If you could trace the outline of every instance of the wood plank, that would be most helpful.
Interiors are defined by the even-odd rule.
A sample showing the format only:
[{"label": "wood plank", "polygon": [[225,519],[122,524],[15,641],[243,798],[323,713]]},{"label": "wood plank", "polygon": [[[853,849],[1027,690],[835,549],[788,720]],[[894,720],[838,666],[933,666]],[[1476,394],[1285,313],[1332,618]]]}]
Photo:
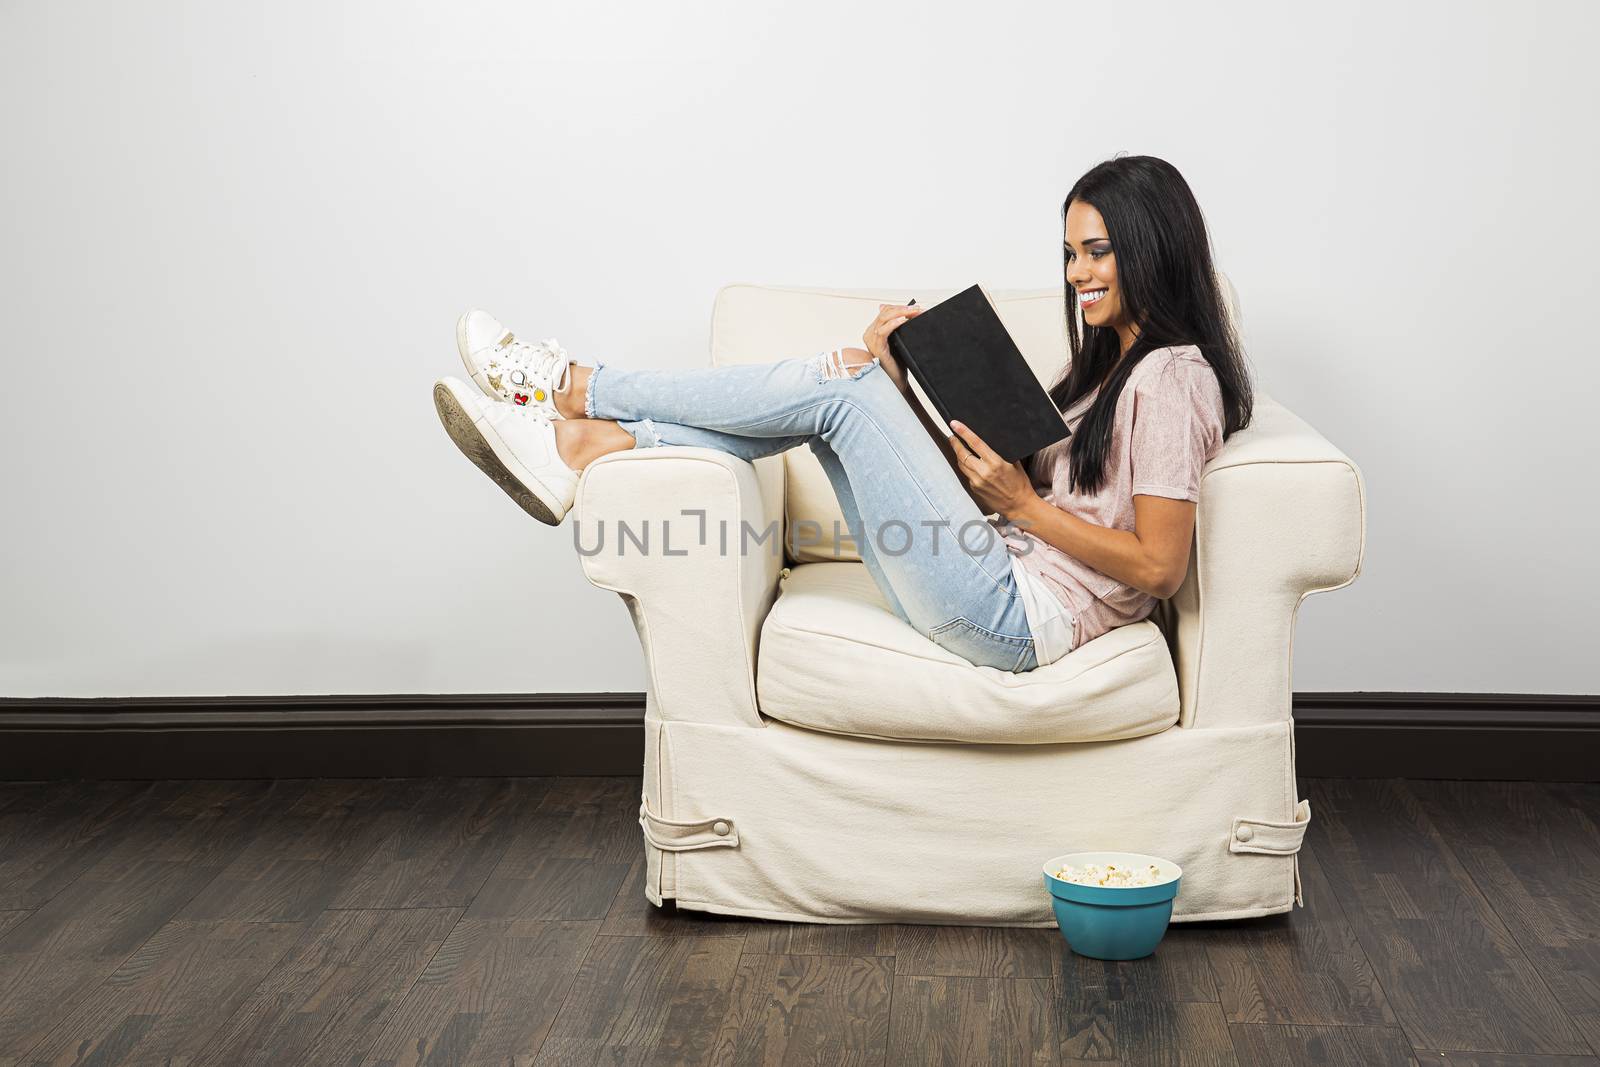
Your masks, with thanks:
[{"label": "wood plank", "polygon": [[755,920],[749,924],[745,937],[745,951],[752,954],[862,956],[892,957],[896,954],[898,941],[897,928],[894,924],[846,924],[796,923],[762,920]]},{"label": "wood plank", "polygon": [[1398,1023],[1360,943],[1344,914],[1312,847],[1303,846],[1299,856],[1305,906],[1289,913],[1233,923],[1219,923],[1205,946],[1227,1019],[1234,1023],[1290,1023],[1317,1026],[1341,1025],[1395,1028]]},{"label": "wood plank", "polygon": [[1059,1037],[1059,1064],[1068,1065],[1118,1063],[1123,1067],[1158,1065],[1221,1067],[1238,1063],[1228,1025],[1219,1003],[1200,1001],[1102,1000],[1058,995],[1053,1006],[1055,1027]]},{"label": "wood plank", "polygon": [[1595,1054],[1600,1055],[1600,1014],[1580,1014],[1573,1016],[1575,1024],[1584,1035],[1591,1049]]},{"label": "wood plank", "polygon": [[536,1060],[535,1065],[593,1063],[705,1064],[708,1060],[730,1006],[742,942],[738,939],[715,937],[621,937],[597,935]]},{"label": "wood plank", "polygon": [[1589,1053],[1586,1042],[1414,797],[1394,780],[1320,779],[1310,783],[1315,816],[1307,832],[1326,879],[1347,914],[1394,1013],[1416,1048],[1451,1048],[1474,1051],[1563,1055]]},{"label": "wood plank", "polygon": [[1596,1067],[1600,1060],[1591,1056],[1556,1056],[1443,1051],[1445,1052],[1419,1052],[1416,1059],[1419,1064],[1447,1067]]},{"label": "wood plank", "polygon": [[[123,822],[115,840],[105,842],[99,860],[42,906],[0,936],[0,1063],[19,1056],[34,1046],[224,868],[242,847],[281,789],[275,782],[211,783],[194,791],[178,783],[162,783],[137,795],[150,801],[131,822]],[[69,819],[65,831],[75,832]]]},{"label": "wood plank", "polygon": [[404,822],[419,796],[414,784],[404,779],[304,779],[302,793],[251,837],[233,861],[178,916],[190,920],[304,921],[316,918],[338,898],[376,850]]},{"label": "wood plank", "polygon": [[1220,998],[1207,952],[1209,946],[1227,935],[1222,923],[1188,923],[1172,925],[1153,955],[1141,959],[1117,961],[1094,959],[1075,953],[1059,931],[1051,931],[1055,936],[1054,964],[1057,986],[1068,999],[1113,1001],[1216,1002]]},{"label": "wood plank", "polygon": [[[0,781],[0,815],[12,812],[37,812],[46,804],[65,792],[72,791],[87,783],[65,782],[58,780],[35,780],[31,781]],[[143,783],[122,783],[130,788],[139,788]]]},{"label": "wood plank", "polygon": [[1405,781],[1398,787],[1413,795],[1450,843],[1450,849],[1569,1014],[1600,1014],[1600,824],[1600,785],[1548,785],[1520,782]]},{"label": "wood plank", "polygon": [[153,787],[149,782],[93,781],[87,782],[53,783],[48,787],[31,786],[11,792],[10,801],[0,812],[0,910],[33,910],[43,905],[100,858],[107,843],[115,840],[119,829],[138,817],[142,800],[150,795]]},{"label": "wood plank", "polygon": [[674,907],[671,903],[664,907],[654,906],[643,893],[647,860],[641,855],[633,860],[628,876],[617,893],[605,918],[600,933],[616,936],[680,936],[745,938],[748,931],[768,925],[781,926],[785,924],[767,924],[738,917]]},{"label": "wood plank", "polygon": [[885,1062],[890,1024],[892,961],[886,957],[850,957],[815,955],[765,955],[746,952],[740,960],[727,1013],[723,1018],[710,1062],[717,1064],[825,1064],[834,1067],[874,1067]]},{"label": "wood plank", "polygon": [[643,853],[642,832],[638,822],[641,788],[639,777],[623,778],[547,778],[548,791],[529,819],[519,826],[518,845],[535,846],[547,855],[590,859],[602,864],[630,863]]},{"label": "wood plank", "polygon": [[1044,1065],[1056,1063],[1057,1037],[1052,1002],[1052,983],[1048,979],[896,975],[894,981],[888,1063],[896,1066],[926,1064],[947,1067],[983,1067],[990,1065]]},{"label": "wood plank", "polygon": [[0,944],[3,940],[5,933],[32,914],[32,911],[18,910],[0,912]]},{"label": "wood plank", "polygon": [[[1175,924],[1154,956],[1141,961],[1093,961],[1074,955],[1055,929],[773,922],[648,905],[637,822],[637,777],[623,779],[102,783],[103,793],[64,782],[0,789],[0,870],[34,907],[0,909],[0,1062],[244,1061],[437,1062],[728,1062],[1413,1063],[1600,1067],[1600,1010],[1595,1010],[1600,786],[1342,780],[1305,783],[1317,810],[1300,860],[1308,907],[1255,920]],[[442,928],[347,933],[307,942],[313,924],[363,914],[380,924],[440,912]],[[188,901],[247,905],[224,919],[174,919]],[[335,909],[309,918],[254,923],[242,917],[320,905]],[[447,921],[475,908],[513,914]]]},{"label": "wood plank", "polygon": [[27,1056],[34,1064],[113,1063],[181,1063],[190,1061],[286,953],[300,932],[300,923],[169,922],[127,959]]},{"label": "wood plank", "polygon": [[1234,1054],[1207,950],[1241,924],[1215,922],[1174,924],[1152,955],[1138,960],[1114,961],[1093,959],[1075,953],[1059,934],[1053,1009],[1060,1063],[1232,1063]]},{"label": "wood plank", "polygon": [[329,906],[336,908],[415,908],[464,907],[470,904],[508,848],[519,819],[536,809],[548,791],[547,780],[532,778],[444,778],[413,783],[421,796],[402,822],[351,875]]},{"label": "wood plank", "polygon": [[537,1054],[569,991],[586,952],[598,930],[599,922],[544,922],[529,920],[461,920],[419,977],[362,1063],[371,1067],[429,1063],[476,1063],[527,1064]]},{"label": "wood plank", "polygon": [[638,821],[639,779],[551,779],[549,791],[532,816],[519,822],[513,841],[468,910],[468,917],[478,919],[500,918],[585,920],[606,918],[641,849]]},{"label": "wood plank", "polygon": [[185,781],[155,781],[152,788],[137,800],[138,816],[121,826],[96,865],[111,868],[145,859],[187,862],[213,868],[230,863],[265,826],[277,820],[282,809],[292,805],[304,794],[306,782],[263,780],[239,781],[215,780]]},{"label": "wood plank", "polygon": [[1238,1062],[1249,1067],[1404,1067],[1415,1067],[1420,1062],[1429,1062],[1415,1054],[1403,1030],[1397,1027],[1320,1025],[1264,1025],[1234,1022],[1230,1027]]},{"label": "wood plank", "polygon": [[298,940],[195,1058],[194,1063],[234,1067],[296,1063],[356,1063],[383,1031],[392,1013],[431,960],[462,913],[460,909],[419,909],[415,910],[327,911],[302,926]]},{"label": "wood plank", "polygon": [[1051,978],[1056,971],[1058,953],[1066,948],[1057,928],[996,927],[896,924],[879,935],[892,938],[896,975],[1008,978]]}]

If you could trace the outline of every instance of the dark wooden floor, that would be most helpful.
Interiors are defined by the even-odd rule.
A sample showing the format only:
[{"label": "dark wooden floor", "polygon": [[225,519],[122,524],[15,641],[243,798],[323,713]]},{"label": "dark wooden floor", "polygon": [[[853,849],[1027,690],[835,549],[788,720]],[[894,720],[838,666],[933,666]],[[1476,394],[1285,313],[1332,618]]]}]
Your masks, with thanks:
[{"label": "dark wooden floor", "polygon": [[1110,964],[1074,956],[1054,930],[904,926],[803,926],[655,910],[643,898],[637,779],[416,779],[0,784],[0,1063],[390,1064],[395,1063],[1130,1064],[1600,1064],[1600,786],[1328,779],[1301,783],[1314,808],[1301,863],[1306,907],[1285,915],[1232,923],[1175,924],[1153,958]]}]

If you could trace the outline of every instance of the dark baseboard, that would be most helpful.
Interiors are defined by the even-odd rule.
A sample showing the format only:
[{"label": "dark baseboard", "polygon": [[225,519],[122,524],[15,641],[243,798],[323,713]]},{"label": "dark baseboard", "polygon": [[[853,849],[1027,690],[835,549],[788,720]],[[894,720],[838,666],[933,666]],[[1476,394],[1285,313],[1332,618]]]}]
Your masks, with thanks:
[{"label": "dark baseboard", "polygon": [[0,780],[75,778],[206,778],[582,776],[640,774],[643,755],[643,693],[576,694],[356,695],[261,697],[83,698],[0,699]]},{"label": "dark baseboard", "polygon": [[1554,781],[1600,781],[1600,697],[1587,695],[1400,693],[1360,692],[1352,693],[1294,693],[1296,773],[1304,777],[1389,777],[1447,779]]},{"label": "dark baseboard", "polygon": [[[642,764],[644,696],[638,692],[588,694],[391,696],[108,698],[0,698],[0,780],[98,779],[637,775]],[[1297,773],[1303,777],[1376,777],[1560,781],[1600,781],[1600,697],[1490,694],[1304,693],[1294,695]]]}]

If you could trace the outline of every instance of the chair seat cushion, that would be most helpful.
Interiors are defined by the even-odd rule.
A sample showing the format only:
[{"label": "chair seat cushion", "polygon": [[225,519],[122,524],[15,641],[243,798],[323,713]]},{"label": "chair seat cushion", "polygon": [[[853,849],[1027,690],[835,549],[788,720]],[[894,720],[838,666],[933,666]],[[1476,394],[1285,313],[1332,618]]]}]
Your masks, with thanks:
[{"label": "chair seat cushion", "polygon": [[1053,663],[1022,674],[976,665],[940,647],[893,613],[863,563],[815,562],[790,567],[761,632],[758,660],[758,703],[761,714],[798,726],[856,736],[902,740],[1021,744],[1106,741],[1157,733],[1176,725],[1179,713],[1177,678],[1163,633],[1150,619],[1113,629]]}]

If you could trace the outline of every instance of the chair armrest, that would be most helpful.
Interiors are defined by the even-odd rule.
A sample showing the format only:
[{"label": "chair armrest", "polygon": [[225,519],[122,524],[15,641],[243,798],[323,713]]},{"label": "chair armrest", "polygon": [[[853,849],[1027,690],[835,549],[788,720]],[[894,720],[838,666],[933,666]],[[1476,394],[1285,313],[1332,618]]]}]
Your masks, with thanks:
[{"label": "chair armrest", "polygon": [[1251,425],[1233,436],[1203,472],[1190,567],[1182,586],[1164,606],[1163,621],[1172,644],[1181,697],[1180,727],[1234,727],[1286,720],[1291,716],[1293,631],[1299,606],[1306,596],[1347,586],[1359,575],[1365,546],[1365,487],[1360,468],[1302,419],[1258,391]]},{"label": "chair armrest", "polygon": [[783,471],[781,455],[749,461],[710,448],[662,446],[611,453],[588,465],[580,479],[572,519],[585,577],[591,584],[621,594],[631,614],[646,658],[650,688],[647,712],[664,719],[762,727],[756,704],[755,668],[759,631],[776,595],[783,562]]}]

